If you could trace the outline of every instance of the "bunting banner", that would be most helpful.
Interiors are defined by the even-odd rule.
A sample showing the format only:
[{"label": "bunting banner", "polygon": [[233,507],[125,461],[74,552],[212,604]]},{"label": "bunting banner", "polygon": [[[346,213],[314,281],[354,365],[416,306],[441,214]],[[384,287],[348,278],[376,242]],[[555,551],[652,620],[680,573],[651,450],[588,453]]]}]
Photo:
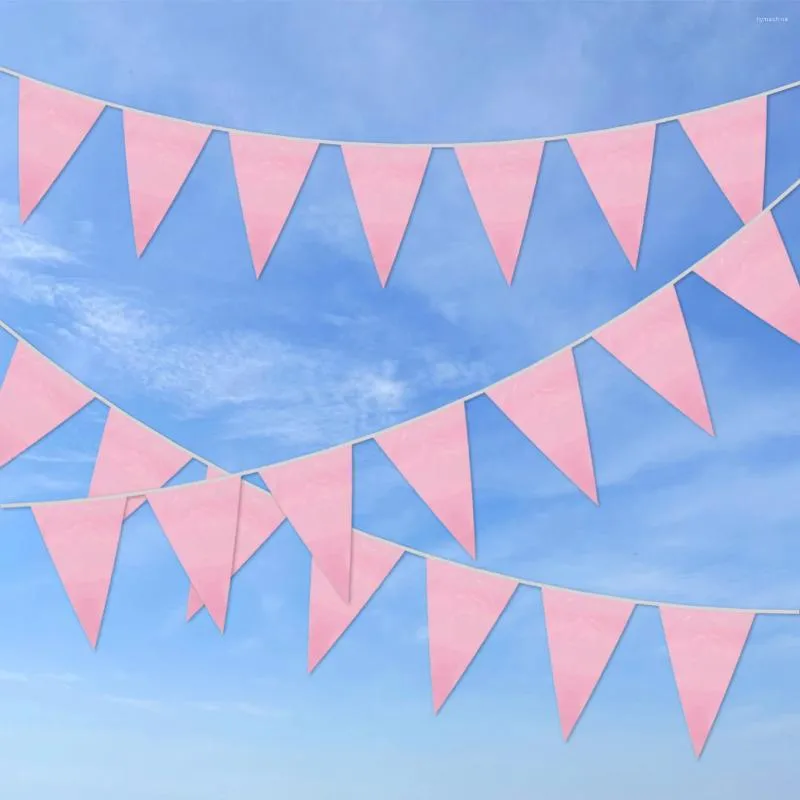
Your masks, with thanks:
[{"label": "bunting banner", "polygon": [[25,222],[58,177],[107,105],[121,109],[135,248],[140,257],[170,209],[213,130],[229,135],[233,169],[255,276],[260,277],[299,193],[320,144],[340,147],[370,252],[382,287],[387,284],[407,228],[433,149],[453,149],[505,280],[513,281],[523,241],[546,142],[567,141],[608,223],[632,267],[638,264],[653,158],[657,126],[677,119],[722,192],[746,224],[762,210],[765,176],[768,98],[800,85],[800,81],[710,109],[607,130],[505,142],[393,145],[296,138],[242,131],[166,117],[98,100],[36,81],[1,67],[0,72],[19,79],[19,143],[20,217]]}]

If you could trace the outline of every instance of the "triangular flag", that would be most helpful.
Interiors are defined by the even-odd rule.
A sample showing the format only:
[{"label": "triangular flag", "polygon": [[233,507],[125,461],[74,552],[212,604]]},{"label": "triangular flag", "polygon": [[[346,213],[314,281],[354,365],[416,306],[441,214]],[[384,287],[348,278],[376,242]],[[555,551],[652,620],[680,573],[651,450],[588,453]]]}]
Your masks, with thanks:
[{"label": "triangular flag", "polygon": [[593,338],[645,383],[712,436],[713,428],[698,367],[675,287],[669,285],[594,333]]},{"label": "triangular flag", "polygon": [[438,712],[469,666],[508,604],[518,585],[512,579],[429,558],[426,563],[429,649],[434,709]]},{"label": "triangular flag", "polygon": [[0,389],[0,467],[4,466],[55,429],[93,400],[95,395],[28,345],[22,342],[17,342]]},{"label": "triangular flag", "polygon": [[612,230],[632,266],[636,269],[640,248],[650,183],[656,130],[655,124],[647,124],[569,137],[568,142],[585,177]]},{"label": "triangular flag", "polygon": [[19,170],[20,216],[23,223],[36,207],[68,163],[103,111],[104,103],[22,77],[19,83]]},{"label": "triangular flag", "polygon": [[119,545],[125,505],[124,497],[98,500],[49,504],[31,507],[45,544],[77,617],[92,647],[96,647],[105,610]]},{"label": "triangular flag", "polygon": [[123,114],[124,137],[130,199],[137,256],[141,256],[172,204],[199,156],[211,132],[210,127],[124,109]]},{"label": "triangular flag", "polygon": [[700,263],[694,272],[749,311],[800,344],[800,284],[782,238],[771,213],[766,213],[740,230],[732,239]]},{"label": "triangular flag", "polygon": [[477,210],[507,282],[511,284],[514,275],[529,217],[545,143],[538,141],[523,142],[483,145],[465,145],[456,147],[455,152]]},{"label": "triangular flag", "polygon": [[[94,497],[142,491],[162,486],[179,472],[192,459],[185,450],[133,418],[114,408],[110,407],[96,459],[88,496]],[[144,497],[129,497],[126,515],[131,514],[145,502]]]},{"label": "triangular flag", "polygon": [[[283,514],[270,494],[248,482],[243,481],[238,526],[236,537],[232,575],[239,571],[244,565],[271,536],[284,520]],[[187,608],[187,619],[191,619],[203,606],[203,602],[194,586],[190,586]]]},{"label": "triangular flag", "polygon": [[669,607],[661,607],[660,612],[670,659],[695,756],[700,756],[713,726],[746,643],[754,618],[752,613]]},{"label": "triangular flag", "polygon": [[354,144],[341,147],[358,209],[376,269],[382,285],[386,285],[416,201],[430,155],[431,147],[412,147]]},{"label": "triangular flag", "polygon": [[278,239],[303,184],[318,147],[316,142],[268,137],[260,135],[231,133],[229,137],[239,197],[256,277],[260,276]]},{"label": "triangular flag", "polygon": [[553,678],[563,737],[567,740],[582,713],[605,669],[623,633],[634,608],[634,603],[613,598],[594,596],[565,590],[543,587],[542,597]]},{"label": "triangular flag", "polygon": [[281,509],[309,551],[316,564],[345,601],[349,599],[352,549],[352,447],[348,445],[262,469],[260,473]]},{"label": "triangular flag", "polygon": [[714,178],[742,220],[746,224],[762,210],[765,184],[767,126],[767,96],[761,96],[686,115],[679,119],[682,127]]},{"label": "triangular flag", "polygon": [[568,349],[488,389],[485,393],[537,447],[571,480],[596,503],[598,498],[590,444],[578,375],[573,352]]},{"label": "triangular flag", "polygon": [[242,482],[238,476],[224,480],[201,482],[149,493],[147,499],[166,537],[170,543],[191,583],[196,589],[220,631],[224,631],[233,566]]},{"label": "triangular flag", "polygon": [[393,543],[353,532],[352,583],[349,602],[342,599],[315,561],[312,560],[309,617],[308,672],[312,671],[351,624],[384,581],[403,555],[403,549]]},{"label": "triangular flag", "polygon": [[474,558],[476,554],[471,469],[466,414],[464,404],[460,402],[376,435],[375,440],[405,479],[464,549]]}]

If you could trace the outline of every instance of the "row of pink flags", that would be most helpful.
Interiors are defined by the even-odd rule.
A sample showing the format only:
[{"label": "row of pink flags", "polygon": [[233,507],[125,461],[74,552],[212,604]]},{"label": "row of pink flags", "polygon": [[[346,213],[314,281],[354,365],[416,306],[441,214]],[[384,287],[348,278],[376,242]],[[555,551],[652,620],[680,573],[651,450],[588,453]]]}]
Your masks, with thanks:
[{"label": "row of pink flags", "polygon": [[[136,254],[141,256],[172,205],[214,128],[126,108],[123,112],[124,143]],[[341,143],[341,150],[369,248],[382,286],[386,284],[401,246],[434,146]],[[260,277],[291,211],[320,144],[316,141],[230,131],[229,136],[236,182],[255,274]],[[507,282],[512,282],[529,217],[545,144],[542,140],[457,145],[454,149],[479,216]],[[648,197],[657,123],[565,136],[596,199],[631,266],[637,266]],[[104,102],[21,77],[19,91],[19,167],[20,215],[25,221],[61,173],[104,110]],[[745,224],[763,209],[767,126],[767,95],[762,95],[676,117],[716,182]]]}]

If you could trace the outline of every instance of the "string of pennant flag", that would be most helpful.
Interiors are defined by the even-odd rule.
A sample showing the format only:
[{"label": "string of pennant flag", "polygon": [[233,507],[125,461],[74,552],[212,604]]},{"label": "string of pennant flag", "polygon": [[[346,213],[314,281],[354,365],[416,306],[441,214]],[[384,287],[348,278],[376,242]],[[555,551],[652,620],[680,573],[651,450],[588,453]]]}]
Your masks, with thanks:
[{"label": "string of pennant flag", "polygon": [[511,141],[452,144],[383,144],[309,139],[250,132],[198,123],[146,112],[48,85],[1,66],[0,72],[19,79],[19,183],[21,220],[27,219],[62,172],[106,107],[121,109],[134,239],[137,255],[141,256],[166,216],[213,130],[228,134],[240,204],[256,277],[261,275],[295,203],[320,144],[340,147],[366,238],[381,285],[387,284],[412,213],[433,149],[453,148],[477,210],[505,279],[512,282],[530,214],[545,143],[566,139],[609,225],[632,267],[637,266],[647,204],[657,125],[677,120],[743,223],[750,221],[762,210],[765,178],[768,97],[800,85],[799,81],[723,105],[656,120],[585,133]]}]

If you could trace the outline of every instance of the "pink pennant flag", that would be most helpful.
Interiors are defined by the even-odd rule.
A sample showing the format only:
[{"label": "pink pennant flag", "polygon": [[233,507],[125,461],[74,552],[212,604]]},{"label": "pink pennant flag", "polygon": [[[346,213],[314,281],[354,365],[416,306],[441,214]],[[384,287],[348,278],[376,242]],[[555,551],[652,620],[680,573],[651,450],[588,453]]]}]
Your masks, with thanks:
[{"label": "pink pennant flag", "polygon": [[[238,527],[236,535],[232,575],[236,574],[280,526],[284,517],[271,495],[244,480],[242,485]],[[203,602],[193,584],[190,588],[187,609],[187,620],[192,618],[203,606]]]},{"label": "pink pennant flag", "polygon": [[694,609],[662,606],[660,612],[670,659],[686,721],[695,754],[699,759],[726,694],[750,632],[755,616],[751,613]]},{"label": "pink pennant flag", "polygon": [[511,579],[475,570],[448,562],[427,559],[426,567],[429,648],[434,709],[438,712],[469,666],[508,604],[517,587],[517,583]]},{"label": "pink pennant flag", "polygon": [[94,399],[92,393],[27,344],[18,341],[15,348],[0,389],[0,467],[4,466],[66,421]]},{"label": "pink pennant flag", "polygon": [[588,432],[578,375],[573,352],[568,349],[488,389],[485,393],[521,431],[571,480],[594,502],[598,501],[596,484]]},{"label": "pink pennant flag", "polygon": [[103,111],[104,103],[22,77],[19,83],[19,170],[20,218],[24,223],[69,162]]},{"label": "pink pennant flag", "polygon": [[92,647],[96,647],[105,611],[119,545],[125,505],[124,498],[59,503],[31,507],[45,544],[76,615]]},{"label": "pink pennant flag", "polygon": [[224,631],[233,567],[242,483],[239,477],[232,477],[226,480],[199,482],[165,490],[148,493],[147,499],[164,533],[188,577],[220,631]]},{"label": "pink pennant flag", "polygon": [[572,136],[567,140],[611,228],[633,268],[637,267],[650,183],[656,131],[656,124],[648,124]]},{"label": "pink pennant flag", "polygon": [[593,338],[646,384],[711,435],[714,433],[699,371],[678,298],[674,286],[668,286],[597,331]]},{"label": "pink pennant flag", "polygon": [[800,344],[800,286],[793,266],[777,226],[771,213],[765,213],[740,230],[732,239],[695,267],[695,273],[749,311]]},{"label": "pink pennant flag", "polygon": [[376,435],[375,440],[405,479],[464,549],[474,558],[476,554],[471,469],[466,414],[464,404],[460,402]]},{"label": "pink pennant flag", "polygon": [[[192,460],[188,453],[166,438],[134,419],[114,408],[110,408],[106,421],[96,460],[88,496],[95,497],[141,491],[161,487]],[[144,497],[129,497],[126,515],[130,515],[145,502]]]},{"label": "pink pennant flag", "polygon": [[141,256],[173,203],[212,132],[209,127],[125,109],[123,113],[124,136],[130,198],[137,255]]},{"label": "pink pennant flag", "polygon": [[456,155],[482,222],[506,280],[510,285],[513,279],[529,217],[545,143],[537,141],[524,141],[516,143],[481,145],[465,145],[454,148]]},{"label": "pink pennant flag", "polygon": [[767,126],[767,96],[761,96],[680,117],[680,122],[685,132],[723,192],[742,220],[746,224],[762,210],[765,184]]},{"label": "pink pennant flag", "polygon": [[312,561],[309,613],[309,631],[308,672],[312,671],[330,650],[365,606],[393,569],[403,555],[403,549],[393,543],[354,532],[353,537],[352,572],[352,583],[349,601],[345,601],[317,565],[316,561]]},{"label": "pink pennant flag", "polygon": [[542,597],[553,678],[563,737],[567,740],[593,693],[623,633],[634,608],[634,603],[613,598],[588,595],[565,590],[543,587]]},{"label": "pink pennant flag", "polygon": [[318,147],[316,142],[267,137],[261,135],[232,133],[229,137],[238,191],[256,277],[260,277],[300,191]]},{"label": "pink pennant flag", "polygon": [[341,147],[358,209],[371,252],[382,286],[386,285],[410,219],[429,159],[431,149],[427,147],[412,147],[354,144]]},{"label": "pink pennant flag", "polygon": [[345,601],[349,600],[352,550],[352,447],[348,445],[262,469],[260,473],[281,509],[309,551],[315,563]]}]

